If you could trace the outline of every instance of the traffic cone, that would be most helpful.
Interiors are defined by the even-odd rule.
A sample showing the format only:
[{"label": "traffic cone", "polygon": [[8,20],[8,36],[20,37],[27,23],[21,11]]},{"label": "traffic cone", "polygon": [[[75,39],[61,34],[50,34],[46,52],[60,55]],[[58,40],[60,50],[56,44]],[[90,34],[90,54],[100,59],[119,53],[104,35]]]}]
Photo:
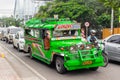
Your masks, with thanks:
[{"label": "traffic cone", "polygon": [[3,52],[2,54],[1,52],[0,57],[4,58],[5,56]]}]

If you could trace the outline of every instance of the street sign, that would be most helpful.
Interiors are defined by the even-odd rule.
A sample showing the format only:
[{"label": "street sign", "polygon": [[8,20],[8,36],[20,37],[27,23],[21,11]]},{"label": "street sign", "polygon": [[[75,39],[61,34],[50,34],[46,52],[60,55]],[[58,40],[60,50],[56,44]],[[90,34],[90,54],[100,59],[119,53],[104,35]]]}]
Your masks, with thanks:
[{"label": "street sign", "polygon": [[58,19],[58,15],[56,13],[54,16],[55,19]]},{"label": "street sign", "polygon": [[88,36],[88,28],[90,24],[88,23],[90,22],[85,22],[86,32],[86,39]]},{"label": "street sign", "polygon": [[89,22],[85,22],[85,26],[88,27],[89,27],[90,23],[89,25]]}]

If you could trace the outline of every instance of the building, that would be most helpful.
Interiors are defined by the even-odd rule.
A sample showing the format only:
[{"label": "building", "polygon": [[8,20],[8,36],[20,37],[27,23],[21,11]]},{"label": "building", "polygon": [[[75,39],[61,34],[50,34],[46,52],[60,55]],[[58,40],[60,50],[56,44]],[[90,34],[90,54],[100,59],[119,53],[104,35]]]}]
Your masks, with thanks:
[{"label": "building", "polygon": [[[28,20],[30,19],[38,12],[39,6],[44,5],[47,0],[46,1],[44,0],[15,0],[14,14],[15,19],[18,20],[19,19],[24,21],[24,23]],[[49,1],[50,0],[48,0],[48,1]]]},{"label": "building", "polygon": [[22,8],[23,4],[23,0],[19,1],[21,0],[15,0],[14,15],[15,19],[23,19],[23,12]]}]

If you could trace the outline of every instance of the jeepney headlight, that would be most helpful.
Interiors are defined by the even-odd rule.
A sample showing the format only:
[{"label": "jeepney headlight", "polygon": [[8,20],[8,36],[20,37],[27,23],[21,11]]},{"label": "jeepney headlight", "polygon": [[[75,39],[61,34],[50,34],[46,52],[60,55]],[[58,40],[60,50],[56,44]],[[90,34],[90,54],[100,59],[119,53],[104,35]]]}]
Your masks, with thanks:
[{"label": "jeepney headlight", "polygon": [[87,44],[86,46],[86,50],[89,50],[93,48],[94,47],[90,44]]},{"label": "jeepney headlight", "polygon": [[92,52],[95,54],[97,54],[99,52],[95,50],[95,51]]},{"label": "jeepney headlight", "polygon": [[77,50],[77,46],[71,46],[69,49],[71,53],[75,53],[79,50]]},{"label": "jeepney headlight", "polygon": [[84,44],[80,44],[78,45],[77,46],[78,50],[82,50],[86,47],[85,46]]},{"label": "jeepney headlight", "polygon": [[70,49],[70,51],[75,50],[75,47],[71,46]]},{"label": "jeepney headlight", "polygon": [[64,47],[62,47],[59,49],[63,51],[64,49]]}]

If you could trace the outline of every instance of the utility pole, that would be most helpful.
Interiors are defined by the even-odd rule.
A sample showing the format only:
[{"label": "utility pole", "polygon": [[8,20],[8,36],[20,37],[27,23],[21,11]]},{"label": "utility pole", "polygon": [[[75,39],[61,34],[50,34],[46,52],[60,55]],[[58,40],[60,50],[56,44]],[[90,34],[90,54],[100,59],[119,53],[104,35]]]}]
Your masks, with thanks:
[{"label": "utility pole", "polygon": [[14,9],[14,17],[16,17],[16,10],[17,0],[15,0]]},{"label": "utility pole", "polygon": [[113,26],[114,14],[114,8],[112,6],[111,13],[111,34],[113,34]]}]

